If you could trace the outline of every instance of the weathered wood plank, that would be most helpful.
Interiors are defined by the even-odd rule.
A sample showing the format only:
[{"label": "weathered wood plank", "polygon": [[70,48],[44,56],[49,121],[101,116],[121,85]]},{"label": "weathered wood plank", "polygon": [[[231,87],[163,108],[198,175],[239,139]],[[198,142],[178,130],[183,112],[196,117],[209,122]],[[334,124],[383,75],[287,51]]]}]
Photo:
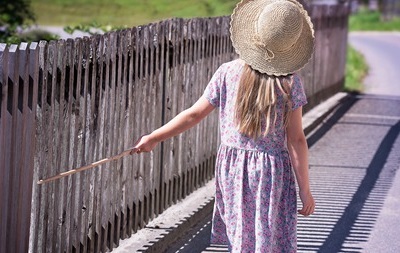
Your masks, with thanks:
[{"label": "weathered wood plank", "polygon": [[[0,111],[0,145],[12,147],[0,153],[0,166],[18,169],[0,171],[2,183],[0,198],[9,208],[0,210],[1,218],[0,234],[1,250],[17,250],[26,247],[22,244],[14,246],[4,241],[7,226],[14,223],[11,233],[26,229],[27,220],[23,210],[30,205],[23,198],[28,186],[29,173],[22,173],[22,168],[29,164],[30,154],[34,154],[34,176],[35,180],[112,155],[133,144],[133,140],[170,120],[181,111],[192,105],[202,94],[214,71],[223,63],[237,57],[230,42],[228,17],[206,19],[174,19],[91,38],[36,44],[27,51],[27,44],[9,47],[0,44],[2,95]],[[170,205],[183,198],[212,177],[218,140],[218,119],[216,111],[202,122],[199,126],[163,143],[149,154],[134,155],[89,171],[38,187],[33,186],[32,219],[29,247],[33,252],[96,252],[110,250],[118,244],[120,238],[124,238],[143,226]],[[347,19],[348,11],[337,7],[312,7],[311,10],[316,29],[316,49],[312,60],[301,72],[311,105],[317,103],[342,81],[345,61]],[[12,187],[23,184],[18,191],[11,192]],[[34,132],[37,139],[36,143],[29,138]],[[29,72],[27,62],[36,62],[36,69],[29,64]],[[21,160],[13,159],[19,151]],[[331,71],[333,65],[338,66],[337,71]],[[18,207],[19,211],[12,213],[12,209]]]},{"label": "weathered wood plank", "polygon": [[[133,108],[134,96],[133,98],[134,90],[134,60],[135,62],[134,53],[134,33],[132,29],[129,29],[127,35],[126,62],[127,79],[126,80],[127,91],[126,98],[126,123],[127,125],[125,129],[125,145],[130,146],[134,144],[133,142],[135,137],[135,131],[132,127],[134,118]],[[127,160],[126,167],[126,202],[127,212],[125,216],[127,220],[126,223],[126,237],[131,237],[134,226],[133,222],[134,212],[134,187],[134,168],[133,157]]]},{"label": "weathered wood plank", "polygon": [[[90,126],[92,119],[91,107],[90,106],[91,94],[89,78],[90,59],[91,51],[89,37],[84,37],[82,41],[83,46],[82,51],[82,57],[80,60],[82,63],[82,86],[80,98],[82,102],[81,108],[82,110],[80,117],[82,121],[82,129],[81,136],[83,145],[82,150],[83,164],[87,164],[94,161],[91,151],[91,139],[93,138]],[[81,193],[82,197],[80,211],[81,209],[81,228],[79,242],[82,252],[86,253],[88,249],[89,224],[90,220],[89,213],[90,201],[92,198],[90,195],[91,186],[90,177],[93,172],[92,170],[82,173],[82,191]]]},{"label": "weathered wood plank", "polygon": [[[117,48],[116,55],[116,96],[115,111],[117,112],[115,121],[116,123],[114,130],[115,134],[114,139],[116,141],[115,146],[115,152],[118,153],[124,151],[123,131],[123,127],[125,127],[124,120],[125,116],[124,114],[125,108],[123,96],[125,92],[125,85],[122,74],[123,72],[122,65],[124,54],[125,32],[123,31],[117,34],[115,47]],[[121,237],[121,224],[123,218],[125,205],[124,201],[124,197],[123,186],[121,180],[122,175],[124,171],[123,167],[124,165],[124,159],[116,161],[114,170],[114,181],[116,192],[114,193],[115,199],[120,201],[115,201],[114,222],[114,234],[113,241],[116,246],[120,245],[119,244],[119,240]]]},{"label": "weathered wood plank", "polygon": [[[132,98],[131,111],[133,112],[131,125],[135,138],[139,138],[142,134],[140,127],[141,116],[139,112],[140,110],[141,96],[140,87],[140,83],[139,79],[141,78],[139,65],[141,64],[140,57],[141,53],[140,44],[141,40],[140,33],[141,27],[133,28],[132,35],[133,33],[133,50],[132,61],[134,73],[134,88],[132,92]],[[134,159],[132,171],[133,179],[133,205],[132,215],[133,231],[135,232],[139,229],[140,223],[139,210],[140,202],[140,198],[139,200],[141,186],[139,176],[140,178],[140,160],[138,157]],[[134,102],[136,101],[140,101],[140,103]]]},{"label": "weathered wood plank", "polygon": [[[119,143],[118,150],[123,150],[128,147],[132,146],[132,143],[129,143],[130,136],[128,136],[128,132],[126,130],[128,127],[127,121],[128,117],[127,107],[128,105],[127,99],[128,91],[128,77],[127,77],[129,65],[128,64],[128,50],[130,42],[129,35],[129,30],[125,30],[120,33],[119,48],[119,60],[118,81],[121,87],[120,102],[120,107],[119,134]],[[118,238],[125,239],[127,232],[127,216],[126,218],[128,204],[127,199],[127,191],[128,183],[127,181],[129,169],[129,157],[127,157],[122,159],[119,166],[121,166],[119,176],[119,181],[120,197],[121,201],[119,204],[120,210],[119,225],[117,226],[119,235]]]},{"label": "weathered wood plank", "polygon": [[38,92],[39,70],[39,43],[34,42],[29,45],[29,59],[28,63],[29,81],[29,94],[28,107],[29,105],[31,110],[30,115],[30,122],[32,122],[28,133],[34,141],[31,141],[27,152],[30,156],[30,161],[29,165],[30,169],[27,171],[28,177],[32,178],[32,181],[30,183],[31,195],[31,199],[26,200],[30,205],[31,215],[25,218],[30,227],[29,232],[29,242],[28,249],[33,249],[33,241],[37,234],[35,229],[36,225],[35,221],[35,217],[37,217],[36,207],[39,199],[38,188],[35,183],[38,179],[36,171],[35,153],[36,137],[36,130],[37,120],[35,116],[37,112],[38,106],[37,104],[38,100]]},{"label": "weathered wood plank", "polygon": [[[45,160],[45,165],[44,170],[47,175],[52,175],[56,173],[54,163],[53,153],[55,148],[53,144],[54,136],[54,114],[55,106],[54,99],[56,87],[55,83],[56,63],[56,42],[53,41],[49,43],[47,50],[47,55],[48,59],[45,63],[45,69],[44,74],[46,75],[44,84],[45,88],[43,93],[45,94],[43,102],[45,109],[44,117],[45,121],[43,129],[45,134],[47,137],[44,144],[45,148],[43,155]],[[52,242],[54,241],[53,237],[54,237],[53,225],[54,219],[54,203],[55,199],[53,194],[55,190],[53,183],[46,186],[47,191],[44,196],[45,202],[45,207],[43,210],[43,222],[44,220],[43,235],[44,244],[43,246],[44,252],[50,252],[54,251]]]},{"label": "weathered wood plank", "polygon": [[[98,82],[97,73],[98,69],[99,45],[99,36],[92,36],[89,43],[90,47],[89,61],[89,79],[88,84],[90,84],[90,101],[88,101],[88,117],[90,117],[89,132],[90,130],[90,144],[89,153],[93,160],[97,160],[101,159],[98,154],[97,149],[98,151],[97,145],[100,137],[99,130],[99,115],[98,100],[100,100],[101,86]],[[90,190],[88,212],[88,239],[90,240],[87,244],[87,252],[96,252],[96,239],[98,235],[97,226],[98,215],[97,210],[99,190],[99,176],[100,170],[96,169],[90,173]]]},{"label": "weathered wood plank", "polygon": [[[65,88],[65,98],[66,102],[64,110],[65,115],[64,122],[64,128],[66,129],[65,136],[66,142],[63,148],[65,153],[65,164],[66,168],[61,169],[64,171],[68,168],[73,168],[75,159],[73,156],[73,149],[74,145],[71,141],[73,138],[73,109],[74,89],[75,77],[74,73],[75,69],[75,43],[72,39],[66,40],[65,49],[65,57],[64,59],[66,71],[65,83],[68,84]],[[72,186],[73,182],[72,176],[62,180],[65,187],[63,194],[63,198],[65,199],[65,206],[63,210],[63,224],[61,234],[63,239],[61,242],[61,248],[69,250],[72,249],[73,241],[70,231],[72,227],[73,201],[73,190]]]},{"label": "weathered wood plank", "polygon": [[[55,65],[56,71],[53,77],[55,78],[54,85],[56,90],[55,94],[54,105],[55,109],[54,114],[54,125],[55,131],[53,144],[55,148],[54,153],[54,160],[53,165],[54,169],[54,173],[59,173],[67,169],[66,150],[63,149],[66,145],[64,126],[65,126],[64,117],[64,112],[67,105],[64,97],[66,88],[65,81],[65,45],[64,41],[58,41],[56,50],[57,58],[55,61]],[[66,183],[66,179],[53,182],[54,188],[54,196],[55,202],[53,210],[54,214],[53,231],[56,243],[53,243],[53,251],[59,252],[62,248],[63,237],[62,236],[62,226],[61,228],[65,199]]]},{"label": "weathered wood plank", "polygon": [[[154,44],[157,40],[156,36],[156,32],[157,26],[154,24],[150,24],[149,26],[147,46],[148,48],[148,59],[149,63],[147,64],[148,68],[148,80],[149,92],[148,96],[150,97],[149,106],[149,111],[150,115],[148,125],[149,131],[156,128],[155,119],[157,116],[156,101],[158,100],[157,87],[156,79],[154,74],[156,66],[155,54],[156,48]],[[155,159],[155,151],[154,150],[148,154],[150,164],[148,169],[149,173],[149,185],[147,217],[146,224],[155,217],[154,212],[155,207],[154,202],[154,196],[155,188],[157,184],[156,178],[156,173],[158,172],[157,159]]]},{"label": "weathered wood plank", "polygon": [[[84,133],[85,129],[85,122],[84,118],[85,112],[85,103],[84,99],[85,93],[85,89],[83,79],[83,75],[84,71],[83,67],[83,58],[85,47],[85,45],[82,39],[76,39],[75,44],[76,52],[74,61],[76,74],[77,77],[74,84],[75,89],[74,93],[73,114],[72,122],[73,126],[73,130],[72,134],[74,142],[73,143],[73,156],[76,160],[76,166],[73,168],[82,166],[86,163],[84,149],[85,151],[85,137]],[[83,202],[83,197],[85,193],[85,173],[79,173],[72,176],[73,205],[73,225],[76,230],[73,236],[73,242],[72,249],[78,252],[83,251],[83,248],[81,244],[82,219],[84,203]]]},{"label": "weathered wood plank", "polygon": [[11,116],[9,136],[10,161],[9,166],[9,180],[6,185],[8,185],[8,190],[10,197],[4,205],[12,212],[9,212],[7,222],[8,238],[7,242],[9,251],[16,252],[17,248],[16,242],[17,238],[16,230],[17,216],[16,214],[18,209],[16,198],[18,195],[18,177],[21,172],[17,169],[20,162],[20,152],[21,142],[19,134],[20,119],[18,110],[19,84],[19,60],[18,62],[19,53],[17,45],[11,45],[9,52],[8,65],[9,63],[9,80],[8,84],[9,86],[8,95],[9,99],[7,107]]},{"label": "weathered wood plank", "polygon": [[[113,139],[110,139],[110,132],[111,124],[110,120],[112,112],[111,109],[112,101],[111,80],[111,73],[110,73],[112,53],[112,39],[109,33],[104,37],[104,46],[105,60],[103,65],[105,69],[103,74],[105,78],[103,81],[104,83],[105,91],[104,102],[102,108],[104,112],[104,122],[103,135],[104,137],[102,157],[107,157],[111,155],[110,147],[111,147],[110,143]],[[109,222],[111,217],[110,216],[111,192],[111,187],[107,187],[111,185],[110,178],[111,176],[109,167],[112,165],[105,165],[103,170],[102,177],[102,185],[105,187],[102,187],[102,202],[101,209],[102,219],[101,224],[102,228],[101,251],[105,251],[109,248],[110,232]]]},{"label": "weathered wood plank", "polygon": [[24,239],[18,241],[16,247],[16,252],[26,252],[28,249],[29,227],[30,209],[31,205],[32,177],[33,168],[30,163],[31,162],[30,157],[32,157],[29,149],[34,138],[29,133],[32,129],[32,124],[31,111],[28,104],[29,82],[29,58],[28,43],[21,43],[18,49],[19,53],[18,62],[18,83],[19,89],[18,100],[17,119],[18,125],[17,132],[19,136],[18,151],[17,155],[20,156],[19,162],[14,170],[19,172],[16,179],[17,183],[14,190],[14,200],[17,204],[17,210],[14,211],[17,216],[16,219],[17,223],[13,224],[18,232]]},{"label": "weathered wood plank", "polygon": [[[7,149],[4,147],[9,147],[10,143],[8,143],[7,138],[9,131],[7,130],[8,128],[10,116],[7,110],[8,100],[8,91],[9,87],[8,82],[8,55],[9,47],[6,47],[6,44],[0,44],[0,78],[1,86],[0,117],[0,166],[5,169],[0,169],[0,178],[1,182],[0,189],[0,199],[1,203],[8,203],[8,199],[10,194],[8,189],[9,171],[9,167],[8,163],[10,160],[7,154]],[[7,208],[0,208],[0,252],[6,252],[7,238],[7,226],[8,212],[12,211]]]},{"label": "weathered wood plank", "polygon": [[[16,175],[16,184],[12,187],[15,187],[14,192],[14,196],[17,208],[15,212],[16,218],[15,228],[18,234],[25,237],[29,236],[29,231],[27,234],[26,229],[29,225],[22,223],[23,217],[30,216],[30,212],[29,209],[23,209],[24,201],[24,193],[30,194],[31,189],[26,189],[25,183],[31,185],[32,178],[28,179],[30,182],[26,182],[26,164],[28,159],[26,153],[26,147],[29,146],[29,140],[26,135],[29,113],[27,109],[28,92],[29,86],[25,83],[28,79],[26,69],[28,60],[27,43],[21,43],[18,48],[18,70],[17,68],[18,76],[18,87],[17,118],[18,126],[17,133],[19,136],[17,146],[17,150],[19,158],[19,162],[15,168],[18,173]],[[16,252],[22,252],[27,250],[27,239],[21,239],[16,245]],[[24,192],[24,190],[28,190],[28,192]],[[32,199],[30,195],[28,199]]]},{"label": "weathered wood plank", "polygon": [[[94,80],[96,89],[96,98],[95,105],[97,118],[96,125],[96,133],[98,137],[95,150],[96,156],[99,159],[104,157],[104,126],[105,112],[104,108],[105,98],[105,81],[103,77],[105,60],[104,58],[105,44],[104,40],[105,40],[104,36],[100,36],[95,42],[98,46],[96,51],[96,57],[93,57],[96,71],[94,70],[96,80]],[[93,250],[95,252],[102,250],[103,226],[102,220],[103,214],[102,203],[103,199],[102,195],[103,189],[103,169],[105,169],[105,165],[99,167],[96,171],[96,179],[95,192],[94,213],[93,226],[95,226],[95,234]]]},{"label": "weathered wood plank", "polygon": [[[159,35],[160,48],[159,55],[159,71],[158,78],[160,85],[160,89],[161,99],[159,102],[160,107],[160,111],[159,126],[161,126],[165,121],[166,102],[165,89],[166,84],[167,70],[168,60],[166,59],[168,54],[166,53],[168,46],[166,38],[166,33],[168,29],[166,21],[160,23],[159,28],[160,26]],[[163,182],[164,172],[164,146],[165,148],[164,142],[160,144],[159,150],[159,154],[160,162],[158,165],[158,177],[157,200],[157,215],[163,212],[164,208],[164,186]]]},{"label": "weathered wood plank", "polygon": [[[137,126],[140,131],[146,133],[146,125],[145,121],[147,117],[146,104],[147,100],[145,92],[146,88],[145,66],[147,62],[146,61],[145,49],[144,44],[146,29],[145,27],[141,27],[138,31],[138,40],[141,42],[137,44],[138,48],[139,66],[138,93],[138,97],[141,102],[137,107],[136,112],[139,117]],[[138,158],[139,159],[138,176],[138,187],[139,185],[138,194],[139,192],[138,201],[138,227],[143,228],[145,224],[145,202],[147,190],[145,166],[144,154],[140,154]]]},{"label": "weathered wood plank", "polygon": [[[143,27],[143,36],[142,40],[143,50],[143,84],[143,101],[142,108],[141,112],[148,116],[143,118],[142,123],[142,131],[146,133],[150,132],[152,129],[150,123],[150,118],[153,114],[152,115],[151,100],[155,98],[151,96],[151,78],[149,74],[149,68],[152,63],[150,60],[150,25]],[[141,157],[142,164],[141,165],[144,186],[143,191],[143,211],[142,213],[143,219],[142,228],[148,223],[149,219],[149,206],[150,195],[152,188],[152,175],[153,165],[150,159],[150,154],[142,154]]]},{"label": "weathered wood plank", "polygon": [[[41,237],[41,234],[43,221],[40,220],[41,214],[41,207],[44,202],[42,194],[44,187],[38,187],[36,183],[33,189],[32,213],[32,217],[30,239],[30,249],[34,250],[39,250],[39,244],[38,242]],[[40,42],[37,49],[38,57],[38,62],[37,78],[38,92],[37,99],[38,105],[36,111],[36,129],[35,137],[43,128],[43,107],[42,102],[43,96],[42,91],[43,93],[43,79],[44,57],[46,42]],[[34,149],[33,153],[34,157],[34,179],[37,180],[42,177],[43,173],[41,169],[43,164],[41,152],[43,149],[43,139],[38,137],[34,145]]]}]

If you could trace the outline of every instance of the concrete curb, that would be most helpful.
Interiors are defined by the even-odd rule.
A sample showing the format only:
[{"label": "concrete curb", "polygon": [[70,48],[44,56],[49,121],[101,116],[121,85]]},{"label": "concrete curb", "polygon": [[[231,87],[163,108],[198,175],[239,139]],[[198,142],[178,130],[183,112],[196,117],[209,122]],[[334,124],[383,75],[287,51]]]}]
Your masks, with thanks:
[{"label": "concrete curb", "polygon": [[203,221],[212,213],[214,201],[215,184],[213,179],[202,187],[198,189],[181,201],[170,207],[157,217],[146,225],[146,227],[140,230],[129,238],[124,240],[120,240],[119,246],[112,251],[112,253],[128,253],[137,252],[156,253],[165,252],[170,246],[171,242],[174,242],[181,237],[185,235],[190,228]]},{"label": "concrete curb", "polygon": [[[144,228],[140,230],[130,238],[120,241],[120,245],[111,252],[116,253],[126,253],[137,252],[156,253],[165,252],[170,246],[170,242],[174,242],[185,235],[189,229],[202,221],[212,213],[214,202],[214,195],[215,189],[214,180],[210,180],[205,186],[198,189],[183,200],[175,205],[169,208],[152,221]],[[351,96],[348,93],[340,92],[315,107],[303,116],[303,126],[306,136],[311,132],[331,113],[341,104]]]},{"label": "concrete curb", "polygon": [[339,92],[322,103],[318,105],[312,109],[303,116],[303,122],[302,122],[305,135],[307,135],[315,129],[321,122],[341,104],[345,102],[346,100],[350,98],[350,94],[343,92]]}]

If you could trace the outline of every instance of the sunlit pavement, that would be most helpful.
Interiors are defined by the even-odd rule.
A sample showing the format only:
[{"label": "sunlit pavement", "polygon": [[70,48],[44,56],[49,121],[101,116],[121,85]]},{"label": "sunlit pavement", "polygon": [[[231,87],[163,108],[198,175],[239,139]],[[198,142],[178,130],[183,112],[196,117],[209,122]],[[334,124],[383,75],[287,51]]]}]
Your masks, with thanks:
[{"label": "sunlit pavement", "polygon": [[[298,252],[400,252],[400,244],[394,239],[400,232],[400,215],[398,211],[400,206],[398,192],[395,188],[400,184],[400,178],[395,175],[400,166],[400,97],[396,97],[365,95],[354,95],[334,111],[324,123],[307,137],[310,148],[310,175],[317,206],[315,214],[307,218],[299,216],[298,227]],[[227,252],[226,246],[209,245],[210,227],[210,218],[207,221],[193,229],[187,237],[173,245],[168,252]],[[382,238],[393,238],[393,240],[382,240]],[[379,229],[379,233],[374,230]]]},{"label": "sunlit pavement", "polygon": [[[360,33],[354,37],[350,36],[350,41],[356,41],[355,44],[361,43],[362,50],[370,51],[368,59],[373,77],[369,76],[365,94],[353,95],[342,104],[317,128],[307,136],[310,149],[310,178],[317,205],[315,214],[309,217],[298,217],[298,252],[358,252],[385,253],[400,252],[400,243],[398,239],[400,232],[400,168],[400,84],[398,72],[388,74],[389,67],[383,69],[378,66],[400,66],[400,58],[394,55],[400,53],[400,43],[397,43],[397,49],[391,48],[400,37],[398,33],[390,33],[383,40],[381,35],[372,34],[372,42],[368,41],[368,33]],[[228,252],[227,246],[209,245],[210,229],[210,215],[207,220],[188,231],[187,236],[174,243],[168,252],[194,253],[199,252]],[[381,51],[384,46],[393,57],[380,57],[383,53],[374,54],[374,48]],[[361,37],[371,47],[366,46],[359,41]],[[387,74],[396,77],[387,82]],[[382,63],[388,59],[391,63]]]}]

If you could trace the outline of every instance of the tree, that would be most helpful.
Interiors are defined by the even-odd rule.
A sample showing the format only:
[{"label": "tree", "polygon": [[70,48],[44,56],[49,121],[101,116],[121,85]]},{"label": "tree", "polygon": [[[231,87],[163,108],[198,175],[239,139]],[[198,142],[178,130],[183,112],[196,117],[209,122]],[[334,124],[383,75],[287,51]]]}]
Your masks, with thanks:
[{"label": "tree", "polygon": [[13,43],[18,42],[17,35],[16,37],[18,27],[29,23],[29,21],[34,21],[35,19],[33,12],[30,5],[30,0],[0,0],[0,42]]}]

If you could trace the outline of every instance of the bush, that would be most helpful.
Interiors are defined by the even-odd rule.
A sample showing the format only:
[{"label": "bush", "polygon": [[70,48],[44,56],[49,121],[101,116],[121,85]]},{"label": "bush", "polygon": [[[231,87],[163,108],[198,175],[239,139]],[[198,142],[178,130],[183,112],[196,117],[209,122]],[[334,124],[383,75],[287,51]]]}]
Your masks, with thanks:
[{"label": "bush", "polygon": [[58,36],[51,33],[50,32],[39,29],[34,29],[36,30],[30,30],[30,31],[19,34],[18,37],[20,41],[28,42],[35,41],[45,40],[47,41],[60,39],[59,38]]},{"label": "bush", "polygon": [[395,18],[390,21],[382,21],[380,12],[376,11],[370,11],[365,7],[361,8],[360,7],[360,11],[351,15],[349,19],[349,25],[350,31],[400,31],[400,18]]},{"label": "bush", "polygon": [[345,91],[352,92],[361,92],[363,89],[363,85],[362,83],[364,78],[368,72],[368,67],[362,54],[358,52],[352,47],[348,45],[346,64],[346,72],[345,87]]},{"label": "bush", "polygon": [[30,0],[2,0],[2,3],[0,5],[0,42],[11,43],[19,43],[20,41],[18,34],[18,29],[24,25],[30,22],[36,20],[30,6]]}]

